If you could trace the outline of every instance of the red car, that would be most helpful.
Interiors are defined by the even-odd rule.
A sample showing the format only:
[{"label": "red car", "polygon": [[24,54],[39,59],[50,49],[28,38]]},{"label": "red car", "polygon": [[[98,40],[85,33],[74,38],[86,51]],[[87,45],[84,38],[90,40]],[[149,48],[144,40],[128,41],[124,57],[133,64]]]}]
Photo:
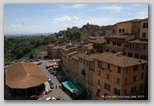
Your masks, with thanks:
[{"label": "red car", "polygon": [[35,100],[39,99],[39,96],[35,95],[33,95],[29,97],[29,100]]}]

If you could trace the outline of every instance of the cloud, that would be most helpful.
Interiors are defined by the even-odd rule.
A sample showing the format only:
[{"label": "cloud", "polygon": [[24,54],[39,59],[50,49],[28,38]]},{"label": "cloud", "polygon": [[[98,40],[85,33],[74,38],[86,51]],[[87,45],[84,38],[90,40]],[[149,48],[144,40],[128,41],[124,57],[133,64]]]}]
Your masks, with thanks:
[{"label": "cloud", "polygon": [[86,4],[75,4],[67,5],[63,4],[65,5],[60,5],[61,7],[71,9],[69,8],[74,9],[80,9],[85,7],[86,6],[88,5]]},{"label": "cloud", "polygon": [[108,10],[112,12],[114,11],[115,12],[120,12],[124,9],[120,6],[116,5],[113,5],[109,6],[102,6],[97,8],[97,10]]},{"label": "cloud", "polygon": [[19,24],[12,24],[8,26],[11,27],[18,28],[22,26]]},{"label": "cloud", "polygon": [[80,19],[78,17],[74,15],[73,18],[76,20]]},{"label": "cloud", "polygon": [[66,15],[66,16],[61,17],[57,18],[54,18],[54,22],[62,22],[67,21],[71,21],[71,17]]}]

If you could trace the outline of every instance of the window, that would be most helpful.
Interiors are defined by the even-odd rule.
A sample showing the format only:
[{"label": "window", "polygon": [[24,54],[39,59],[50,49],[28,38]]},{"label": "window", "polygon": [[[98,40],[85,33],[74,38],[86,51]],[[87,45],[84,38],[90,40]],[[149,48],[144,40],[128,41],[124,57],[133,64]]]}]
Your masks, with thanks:
[{"label": "window", "polygon": [[99,77],[101,72],[99,71],[98,71],[98,72]]},{"label": "window", "polygon": [[141,54],[140,59],[143,59],[143,55],[142,56]]},{"label": "window", "polygon": [[120,80],[121,79],[117,78],[117,84],[120,84]]},{"label": "window", "polygon": [[98,68],[102,68],[102,61],[98,61]]},{"label": "window", "polygon": [[145,46],[144,44],[143,49],[146,49],[146,45]]},{"label": "window", "polygon": [[134,46],[136,45],[132,44],[132,48],[136,47]]},{"label": "window", "polygon": [[108,64],[108,68],[110,71],[110,64]]},{"label": "window", "polygon": [[119,90],[116,88],[114,88],[114,94],[119,95],[120,95],[120,90]]},{"label": "window", "polygon": [[100,85],[100,80],[98,80],[98,85]]},{"label": "window", "polygon": [[113,29],[113,33],[115,33],[115,29]]},{"label": "window", "polygon": [[85,69],[82,69],[81,73],[84,77],[86,74]]},{"label": "window", "polygon": [[132,93],[136,92],[136,86],[132,87],[131,91]]},{"label": "window", "polygon": [[146,38],[146,33],[142,33],[142,38]]},{"label": "window", "polygon": [[119,29],[119,33],[121,33],[121,29]]},{"label": "window", "polygon": [[143,88],[143,84],[142,82],[139,86],[139,89],[142,90]]},{"label": "window", "polygon": [[108,81],[110,77],[108,73],[107,76]]},{"label": "window", "polygon": [[113,45],[116,45],[116,42],[113,42]]},{"label": "window", "polygon": [[106,52],[109,52],[109,49],[106,49]]},{"label": "window", "polygon": [[110,85],[109,85],[105,83],[104,87],[106,88],[104,89],[110,90]]},{"label": "window", "polygon": [[135,54],[135,58],[139,58],[139,54]]},{"label": "window", "polygon": [[144,69],[144,64],[142,64],[142,69]]},{"label": "window", "polygon": [[138,44],[136,44],[136,48],[138,48]]},{"label": "window", "polygon": [[110,40],[107,40],[107,44],[110,44]]},{"label": "window", "polygon": [[136,81],[136,76],[134,76],[133,79],[133,81]]},{"label": "window", "polygon": [[125,88],[124,93],[125,96],[127,94],[127,90]]},{"label": "window", "polygon": [[87,65],[88,67],[89,63],[87,60]]},{"label": "window", "polygon": [[148,23],[143,23],[143,28],[148,28]]},{"label": "window", "polygon": [[115,50],[112,50],[112,53],[115,53]]},{"label": "window", "polygon": [[118,73],[122,72],[121,71],[121,67],[118,67]]},{"label": "window", "polygon": [[128,82],[128,78],[125,78],[125,86]]},{"label": "window", "polygon": [[125,30],[125,29],[122,30],[124,34]]},{"label": "window", "polygon": [[142,72],[141,77],[142,80],[144,78],[144,74]]},{"label": "window", "polygon": [[117,46],[121,46],[121,42],[117,42]]},{"label": "window", "polygon": [[138,66],[134,66],[134,71],[137,71],[138,70]]},{"label": "window", "polygon": [[132,53],[128,53],[128,56],[131,57],[132,57]]}]

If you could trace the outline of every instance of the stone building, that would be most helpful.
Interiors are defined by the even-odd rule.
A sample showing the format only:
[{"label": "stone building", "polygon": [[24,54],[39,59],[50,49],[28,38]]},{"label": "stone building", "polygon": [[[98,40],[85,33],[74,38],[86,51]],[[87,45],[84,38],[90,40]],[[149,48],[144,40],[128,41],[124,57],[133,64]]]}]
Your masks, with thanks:
[{"label": "stone building", "polygon": [[[145,79],[146,74],[147,70],[147,61],[145,60],[138,59],[125,56],[118,54],[109,53],[105,52],[100,55],[96,56],[94,62],[95,60],[95,68],[93,78],[93,93],[92,95],[93,99],[102,100],[109,99],[132,99],[130,96],[144,95]],[[129,98],[123,98],[127,96]]]},{"label": "stone building", "polygon": [[111,36],[106,36],[105,38],[106,42],[105,46],[106,52],[113,52],[111,53],[122,52],[123,54],[124,50],[124,49],[126,41],[128,41],[134,39],[135,36],[133,35],[113,35]]},{"label": "stone building", "polygon": [[140,35],[139,39],[143,40],[148,41],[148,18],[141,20],[140,31]]}]

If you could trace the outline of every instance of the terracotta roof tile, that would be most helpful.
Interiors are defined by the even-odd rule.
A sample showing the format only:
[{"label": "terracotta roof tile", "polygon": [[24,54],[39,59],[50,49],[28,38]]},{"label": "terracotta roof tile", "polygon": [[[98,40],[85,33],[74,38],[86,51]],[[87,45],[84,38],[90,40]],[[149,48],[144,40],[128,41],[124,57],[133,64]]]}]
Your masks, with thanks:
[{"label": "terracotta roof tile", "polygon": [[104,62],[115,65],[121,67],[125,67],[134,66],[140,64],[147,63],[147,61],[145,60],[141,60],[141,62],[139,61],[140,59],[133,58],[125,56],[113,54],[114,53],[111,53],[105,52],[95,57],[96,60],[104,61]]},{"label": "terracotta roof tile", "polygon": [[47,76],[46,75],[36,64],[32,63],[15,63],[17,64],[13,64],[7,67],[6,70],[6,84],[11,88],[20,89],[24,89],[37,86],[41,85],[43,83],[47,80]]}]

